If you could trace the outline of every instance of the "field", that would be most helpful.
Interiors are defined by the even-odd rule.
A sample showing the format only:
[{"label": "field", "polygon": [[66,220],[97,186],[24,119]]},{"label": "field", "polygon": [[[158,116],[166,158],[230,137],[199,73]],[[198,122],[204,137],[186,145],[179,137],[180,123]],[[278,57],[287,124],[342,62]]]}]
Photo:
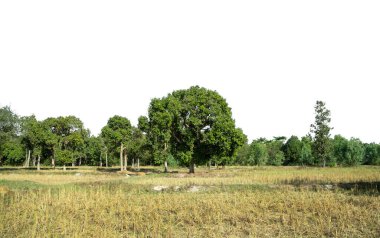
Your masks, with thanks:
[{"label": "field", "polygon": [[350,168],[259,167],[227,167],[222,170],[197,168],[195,175],[187,174],[185,169],[176,169],[168,174],[160,173],[161,168],[153,167],[144,167],[140,173],[118,173],[116,169],[98,169],[94,167],[75,168],[67,171],[46,169],[40,171],[11,168],[0,168],[0,237],[276,237],[380,237],[380,167],[370,167],[362,166]]}]

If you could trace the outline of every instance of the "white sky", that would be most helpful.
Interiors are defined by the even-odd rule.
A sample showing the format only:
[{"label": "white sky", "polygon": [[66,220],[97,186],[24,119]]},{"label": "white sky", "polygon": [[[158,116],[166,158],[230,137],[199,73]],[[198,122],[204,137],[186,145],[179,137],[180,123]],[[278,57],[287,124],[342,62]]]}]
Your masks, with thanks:
[{"label": "white sky", "polygon": [[76,115],[94,134],[98,134],[109,118],[117,114],[128,118],[136,125],[138,116],[145,115],[151,98],[165,96],[174,90],[199,85],[218,91],[228,101],[237,124],[250,138],[297,135],[302,136],[309,132],[309,126],[314,120],[314,107],[316,100],[324,100],[332,113],[333,134],[341,134],[347,137],[358,137],[366,142],[380,142],[380,96],[378,84],[380,77],[380,1],[322,1],[282,1],[205,1],[142,1],[84,1],[76,0],[54,1],[0,1],[0,106],[10,105],[15,112],[21,115],[35,114],[40,120],[50,116]]}]

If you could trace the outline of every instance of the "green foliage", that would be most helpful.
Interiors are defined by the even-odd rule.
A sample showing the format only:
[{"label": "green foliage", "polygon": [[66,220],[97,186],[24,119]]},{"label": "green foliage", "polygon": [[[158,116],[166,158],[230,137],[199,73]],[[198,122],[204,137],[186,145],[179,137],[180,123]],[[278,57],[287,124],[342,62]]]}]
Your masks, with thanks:
[{"label": "green foliage", "polygon": [[361,141],[359,139],[355,138],[352,138],[348,141],[347,145],[346,156],[345,155],[346,159],[344,162],[344,165],[350,165],[348,166],[358,165],[362,163],[364,155],[364,148]]},{"label": "green foliage", "polygon": [[285,155],[283,151],[281,150],[283,146],[284,140],[286,140],[286,137],[276,137],[272,140],[267,142],[266,145],[268,153],[268,160],[267,164],[270,165],[279,166],[283,164],[285,159]]},{"label": "green foliage", "polygon": [[172,154],[183,163],[192,166],[195,164],[204,164],[211,159],[215,159],[219,163],[227,163],[226,158],[230,159],[236,155],[236,150],[246,141],[246,137],[240,129],[236,128],[231,111],[226,101],[217,92],[196,86],[185,90],[178,90],[161,99],[152,99],[149,109],[148,118],[140,117],[139,122],[139,127],[143,129],[147,134],[155,156],[160,161],[166,158],[168,154]]},{"label": "green foliage", "polygon": [[380,146],[379,144],[371,143],[369,144],[364,144],[365,151],[364,154],[364,164],[373,165],[380,165]]},{"label": "green foliage", "polygon": [[333,140],[333,155],[337,162],[339,164],[347,166],[352,166],[361,164],[364,158],[365,154],[365,148],[359,139],[353,138],[349,140],[348,140],[340,135],[336,135]]},{"label": "green foliage", "polygon": [[301,141],[302,143],[301,154],[300,161],[301,165],[312,165],[314,164],[314,160],[312,152],[312,142],[310,137],[306,136],[307,137],[303,137]]},{"label": "green foliage", "polygon": [[0,165],[7,155],[9,157],[10,150],[9,152],[10,147],[9,143],[13,143],[17,138],[17,136],[19,129],[19,120],[17,115],[12,111],[10,107],[6,106],[2,108],[0,108]]},{"label": "green foliage", "polygon": [[268,158],[268,154],[266,146],[266,144],[259,141],[255,141],[251,144],[250,148],[251,147],[250,159],[249,160],[251,165],[266,165]]},{"label": "green foliage", "polygon": [[302,147],[302,143],[298,138],[297,136],[291,136],[285,144],[283,148],[285,160],[284,163],[286,165],[291,165],[302,164],[301,157]]},{"label": "green foliage", "polygon": [[4,164],[11,165],[21,165],[24,160],[25,156],[25,151],[22,145],[19,141],[15,140],[10,140],[6,142],[5,142],[3,146],[2,157],[3,155]]},{"label": "green foliage", "polygon": [[247,143],[246,143],[240,147],[238,151],[235,159],[235,163],[239,165],[248,165],[249,163],[250,151],[251,153],[250,145]]},{"label": "green foliage", "polygon": [[130,142],[132,134],[132,127],[130,122],[127,118],[119,116],[115,116],[111,117],[108,121],[106,126],[102,128],[101,133],[101,135],[108,150],[110,155],[113,155],[115,158],[119,152],[121,143],[124,147],[125,146]]},{"label": "green foliage", "polygon": [[330,111],[326,108],[325,103],[321,101],[317,101],[315,107],[315,123],[311,125],[311,133],[313,136],[313,145],[312,149],[314,158],[317,160],[318,164],[325,166],[330,157],[331,147],[329,136],[330,138],[330,132],[333,128],[328,125],[331,121],[330,115]]}]

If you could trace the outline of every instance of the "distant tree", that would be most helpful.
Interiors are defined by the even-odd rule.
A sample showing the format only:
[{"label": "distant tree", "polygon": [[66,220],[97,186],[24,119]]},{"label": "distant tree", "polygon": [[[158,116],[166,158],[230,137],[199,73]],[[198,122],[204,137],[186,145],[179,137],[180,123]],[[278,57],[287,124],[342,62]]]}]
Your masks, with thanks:
[{"label": "distant tree", "polygon": [[252,165],[256,165],[260,166],[262,165],[266,165],[268,158],[268,154],[267,150],[266,145],[264,142],[260,141],[254,141],[251,143],[250,164]]},{"label": "distant tree", "polygon": [[345,157],[344,165],[352,166],[361,164],[363,160],[364,154],[364,147],[359,139],[355,138],[351,138],[348,142]]},{"label": "distant tree", "polygon": [[4,164],[11,165],[20,165],[23,163],[25,154],[24,148],[18,139],[12,139],[7,141],[3,144],[3,148],[2,155],[4,162]]},{"label": "distant tree", "polygon": [[39,166],[42,148],[44,140],[44,134],[46,133],[42,124],[42,122],[38,121],[34,115],[31,116],[21,117],[21,134],[22,142],[27,150],[29,151],[27,160],[25,164],[28,167],[30,163],[30,154],[33,158],[33,166],[36,166],[36,162],[39,170]]},{"label": "distant tree", "polygon": [[313,165],[314,163],[314,159],[312,153],[312,141],[310,137],[308,136],[304,136],[306,137],[302,137],[301,142],[302,142],[301,153],[300,161],[301,165]]},{"label": "distant tree", "polygon": [[267,142],[266,144],[268,155],[268,165],[272,165],[277,166],[282,165],[285,159],[285,156],[282,150],[281,150],[286,139],[286,137],[276,137],[272,140]]},{"label": "distant tree", "polygon": [[332,153],[335,161],[339,164],[344,164],[346,163],[347,155],[348,140],[342,136],[340,135],[335,135],[332,141]]},{"label": "distant tree", "polygon": [[142,161],[146,160],[149,156],[149,151],[147,147],[147,141],[146,136],[140,129],[136,127],[132,127],[132,134],[131,141],[129,144],[129,148],[128,152],[129,156],[132,160],[132,167],[137,167],[138,170],[139,168],[141,159]]},{"label": "distant tree", "polygon": [[43,125],[45,128],[45,136],[44,140],[45,148],[51,154],[52,158],[52,166],[55,167],[56,163],[64,164],[71,163],[73,166],[76,162],[84,153],[85,137],[89,136],[89,132],[83,128],[83,124],[80,119],[73,116],[68,116],[66,117],[48,118],[44,120]]},{"label": "distant tree", "polygon": [[[101,136],[104,140],[106,146],[115,154],[119,149],[120,157],[120,164],[121,170],[126,170],[127,164],[127,147],[128,143],[130,143],[132,131],[132,127],[130,122],[126,117],[116,116],[111,117],[108,121],[106,126],[102,128],[101,132]],[[124,163],[123,161],[124,158]]]},{"label": "distant tree", "polygon": [[284,164],[287,165],[298,165],[302,164],[301,159],[302,143],[298,138],[297,136],[291,136],[284,145],[283,148],[284,155],[285,159]]},{"label": "distant tree", "polygon": [[380,165],[380,145],[375,143],[371,143],[369,144],[364,144],[364,164],[371,165]]},{"label": "distant tree", "polygon": [[164,164],[164,171],[168,173],[168,159],[171,154],[172,144],[171,142],[173,134],[172,126],[173,120],[175,114],[178,110],[179,106],[179,102],[172,97],[168,97],[160,99],[152,99],[148,111],[148,117],[139,117],[139,128],[144,131],[147,135],[151,145],[153,154],[154,162],[158,164]]},{"label": "distant tree", "polygon": [[249,163],[250,151],[251,153],[250,145],[247,143],[245,143],[238,151],[236,156],[235,163],[239,165],[248,165]]},{"label": "distant tree", "polygon": [[[3,160],[6,155],[5,154],[9,155],[10,143],[14,142],[17,139],[19,130],[19,119],[17,115],[12,111],[10,107],[6,106],[2,108],[0,108],[0,164],[1,166]],[[6,148],[7,152],[5,150]]]},{"label": "distant tree", "polygon": [[330,111],[326,108],[325,103],[321,101],[317,101],[315,107],[315,120],[314,124],[311,124],[311,133],[313,140],[313,145],[312,149],[314,158],[318,161],[318,163],[325,167],[327,162],[330,157],[331,148],[330,137],[330,132],[333,128],[328,125],[331,121],[330,115]]},{"label": "distant tree", "polygon": [[108,155],[106,155],[107,151],[105,145],[104,145],[101,137],[99,137],[91,136],[85,140],[85,152],[84,159],[85,157],[87,165],[100,166],[103,162],[102,157],[104,158],[104,164],[106,164],[106,160],[105,159]]}]

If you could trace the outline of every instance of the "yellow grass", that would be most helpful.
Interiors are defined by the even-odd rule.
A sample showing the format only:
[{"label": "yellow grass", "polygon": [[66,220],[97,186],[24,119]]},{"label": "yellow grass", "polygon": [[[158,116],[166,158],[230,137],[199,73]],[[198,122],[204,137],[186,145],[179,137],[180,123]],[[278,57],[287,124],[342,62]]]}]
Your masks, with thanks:
[{"label": "yellow grass", "polygon": [[[328,189],[324,188],[324,184],[376,183],[380,181],[379,167],[337,168],[260,168],[231,167],[224,170],[216,170],[198,169],[197,175],[189,175],[181,172],[169,174],[152,174],[128,177],[115,173],[102,173],[89,170],[81,175],[45,172],[41,173],[15,171],[4,173],[0,171],[0,191],[0,233],[0,237],[380,237],[380,197],[377,189],[372,191],[340,188]],[[26,180],[46,184],[39,188],[16,188],[14,183],[21,183]],[[164,185],[169,187],[161,192],[153,191],[152,186]],[[195,186],[202,188],[197,192],[190,192],[190,188]],[[320,187],[306,187],[311,184],[320,184]],[[178,186],[178,190],[173,187]]]}]

